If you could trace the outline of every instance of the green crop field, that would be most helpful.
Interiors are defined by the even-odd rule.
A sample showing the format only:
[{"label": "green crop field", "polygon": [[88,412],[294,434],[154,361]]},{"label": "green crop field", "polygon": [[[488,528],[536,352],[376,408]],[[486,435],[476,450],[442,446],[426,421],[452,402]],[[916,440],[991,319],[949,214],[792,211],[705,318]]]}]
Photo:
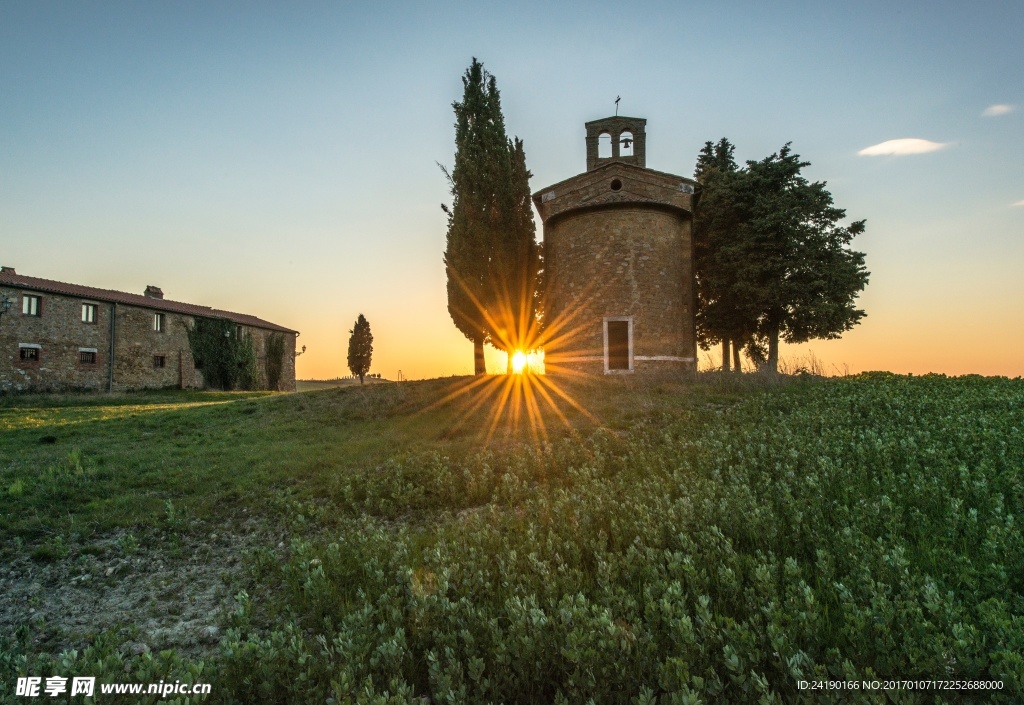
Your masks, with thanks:
[{"label": "green crop field", "polygon": [[166,703],[523,703],[1021,702],[1024,697],[1024,380],[871,374],[835,379],[708,375],[694,381],[602,379],[524,394],[495,380],[471,390],[469,378],[327,389],[288,395],[166,392],[136,396],[0,397],[0,703],[30,702],[13,691],[18,676],[96,676],[99,682],[207,682],[212,690],[205,700],[171,695]]}]

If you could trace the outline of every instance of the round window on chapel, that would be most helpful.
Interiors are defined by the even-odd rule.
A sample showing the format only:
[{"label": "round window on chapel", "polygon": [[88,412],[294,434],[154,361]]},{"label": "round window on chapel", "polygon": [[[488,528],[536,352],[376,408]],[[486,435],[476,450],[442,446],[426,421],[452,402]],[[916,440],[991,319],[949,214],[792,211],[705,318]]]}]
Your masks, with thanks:
[{"label": "round window on chapel", "polygon": [[618,179],[612,179],[610,186],[613,191],[619,191],[622,187],[622,182]]}]

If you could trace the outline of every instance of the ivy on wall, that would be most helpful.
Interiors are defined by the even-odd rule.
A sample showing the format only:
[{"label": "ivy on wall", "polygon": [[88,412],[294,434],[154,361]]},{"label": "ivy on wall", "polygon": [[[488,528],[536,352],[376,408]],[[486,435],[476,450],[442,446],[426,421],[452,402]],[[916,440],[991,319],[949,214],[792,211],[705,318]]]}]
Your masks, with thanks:
[{"label": "ivy on wall", "polygon": [[272,333],[267,338],[265,344],[265,368],[267,383],[267,387],[272,390],[277,390],[283,370],[285,347],[285,340],[283,335],[279,333]]},{"label": "ivy on wall", "polygon": [[187,332],[192,354],[197,366],[203,373],[205,387],[227,390],[239,389],[250,390],[260,388],[260,378],[255,347],[251,335],[239,329],[232,320],[218,318],[196,318],[193,325]]}]

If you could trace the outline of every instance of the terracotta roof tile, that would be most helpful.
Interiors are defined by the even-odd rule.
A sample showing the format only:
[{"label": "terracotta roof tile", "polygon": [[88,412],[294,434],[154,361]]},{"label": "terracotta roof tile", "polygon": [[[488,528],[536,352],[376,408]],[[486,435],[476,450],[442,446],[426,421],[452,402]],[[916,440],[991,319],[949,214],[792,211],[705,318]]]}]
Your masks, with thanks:
[{"label": "terracotta roof tile", "polygon": [[297,331],[271,323],[254,316],[215,309],[210,307],[149,297],[141,295],[68,283],[21,275],[9,270],[0,272],[0,285],[108,302],[117,303],[194,316],[214,318],[226,318],[236,323],[253,327],[289,333],[297,333]]}]

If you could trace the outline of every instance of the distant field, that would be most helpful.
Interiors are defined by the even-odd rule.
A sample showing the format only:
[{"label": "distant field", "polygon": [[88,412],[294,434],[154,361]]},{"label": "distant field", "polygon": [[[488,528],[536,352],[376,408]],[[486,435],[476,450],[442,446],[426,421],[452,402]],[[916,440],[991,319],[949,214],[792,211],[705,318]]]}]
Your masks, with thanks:
[{"label": "distant field", "polygon": [[[359,379],[335,379],[333,380],[296,380],[296,391],[300,392],[313,391],[338,387],[359,386]],[[385,379],[367,378],[364,381],[365,384],[375,384],[390,381]]]},{"label": "distant field", "polygon": [[[25,702],[13,693],[18,675],[94,675],[107,682],[212,682],[211,702],[496,702],[517,703],[1020,702],[1024,694],[1024,380],[901,376],[877,373],[841,379],[703,375],[696,380],[599,379],[524,392],[492,377],[346,386],[292,394],[169,393],[105,396],[0,398],[0,703]],[[963,690],[865,690],[861,684],[890,679],[964,682]],[[800,689],[801,681],[857,683],[857,691]]]}]

